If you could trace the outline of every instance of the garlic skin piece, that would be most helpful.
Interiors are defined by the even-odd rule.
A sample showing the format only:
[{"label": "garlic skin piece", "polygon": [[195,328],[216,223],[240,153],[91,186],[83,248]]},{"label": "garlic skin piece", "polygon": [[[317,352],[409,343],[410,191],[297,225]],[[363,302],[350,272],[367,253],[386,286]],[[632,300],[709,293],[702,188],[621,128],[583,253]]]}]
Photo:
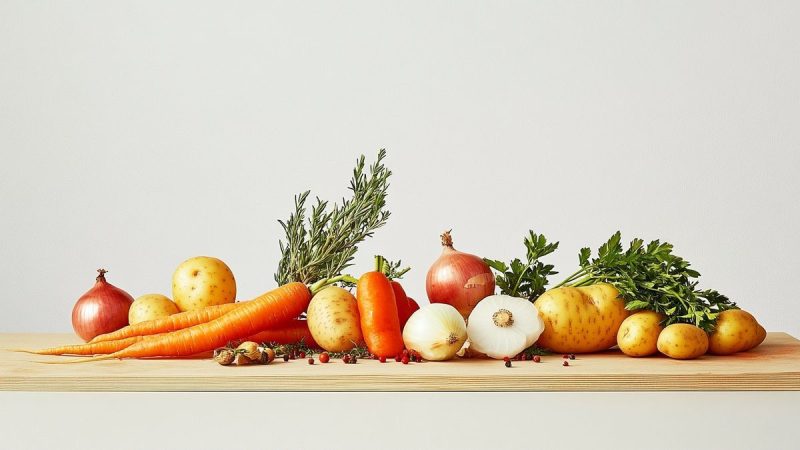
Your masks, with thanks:
[{"label": "garlic skin piece", "polygon": [[529,300],[505,295],[492,295],[482,300],[478,303],[469,316],[467,330],[471,345],[471,349],[483,353],[492,358],[499,359],[506,357],[512,357],[534,344],[544,330],[544,322],[540,316],[537,308]]},{"label": "garlic skin piece", "polygon": [[434,361],[442,361],[452,359],[462,347],[467,338],[467,329],[464,319],[455,307],[444,303],[434,303],[422,307],[411,315],[403,330],[403,340],[407,349],[417,351],[425,360]]}]

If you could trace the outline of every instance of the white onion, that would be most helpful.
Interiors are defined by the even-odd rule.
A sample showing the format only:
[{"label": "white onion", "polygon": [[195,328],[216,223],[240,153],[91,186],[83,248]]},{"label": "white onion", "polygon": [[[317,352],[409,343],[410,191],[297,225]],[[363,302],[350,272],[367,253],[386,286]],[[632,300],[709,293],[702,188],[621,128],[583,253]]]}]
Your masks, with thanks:
[{"label": "white onion", "polygon": [[412,314],[405,326],[403,332],[404,344],[409,351],[417,351],[424,359],[432,361],[441,361],[453,358],[467,339],[467,330],[465,322],[462,316],[452,305],[437,303],[424,306]]},{"label": "white onion", "polygon": [[468,334],[471,344],[470,348],[495,359],[501,359],[505,357],[513,357],[534,344],[544,329],[544,323],[539,314],[537,309],[529,300],[505,295],[492,295],[484,299],[476,305],[468,319]]}]

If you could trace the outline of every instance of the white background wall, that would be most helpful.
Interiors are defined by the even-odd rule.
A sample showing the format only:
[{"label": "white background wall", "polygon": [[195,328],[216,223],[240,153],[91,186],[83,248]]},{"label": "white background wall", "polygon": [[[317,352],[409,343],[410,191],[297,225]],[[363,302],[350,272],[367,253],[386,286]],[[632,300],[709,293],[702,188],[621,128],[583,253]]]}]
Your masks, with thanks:
[{"label": "white background wall", "polygon": [[523,254],[521,239],[530,227],[563,243],[553,260],[564,273],[574,271],[580,246],[597,246],[618,228],[628,237],[666,238],[703,273],[702,285],[721,290],[752,312],[770,329],[800,334],[800,304],[796,297],[798,262],[800,111],[800,4],[791,1],[537,2],[302,2],[238,2],[234,4],[183,2],[54,2],[0,1],[0,254],[1,331],[69,331],[71,305],[93,282],[96,267],[110,269],[109,280],[133,294],[169,291],[172,271],[182,260],[195,255],[214,255],[228,262],[236,275],[241,299],[272,288],[281,232],[276,220],[288,216],[294,194],[306,189],[329,200],[343,196],[355,157],[387,147],[393,175],[390,223],[362,248],[355,272],[367,270],[376,251],[414,266],[406,285],[413,297],[424,299],[424,272],[438,254],[438,233],[452,226],[457,248],[498,259]]}]

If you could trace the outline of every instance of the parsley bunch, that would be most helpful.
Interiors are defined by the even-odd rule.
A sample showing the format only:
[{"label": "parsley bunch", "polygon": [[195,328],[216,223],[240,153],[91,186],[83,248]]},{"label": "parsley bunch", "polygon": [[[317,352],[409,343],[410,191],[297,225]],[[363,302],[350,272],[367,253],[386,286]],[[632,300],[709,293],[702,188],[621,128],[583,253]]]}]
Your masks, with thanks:
[{"label": "parsley bunch", "polygon": [[496,271],[496,284],[500,289],[502,294],[534,300],[543,293],[548,282],[547,276],[559,273],[554,270],[554,265],[542,263],[539,259],[555,251],[558,247],[558,242],[548,244],[546,236],[529,231],[529,235],[523,240],[526,248],[526,263],[516,258],[508,264],[501,261],[484,258],[485,262]]},{"label": "parsley bunch", "polygon": [[726,296],[714,290],[700,290],[697,286],[700,273],[690,267],[690,262],[672,253],[673,245],[655,240],[646,245],[642,239],[633,239],[626,251],[621,244],[621,235],[618,231],[598,249],[597,258],[591,258],[591,249],[582,247],[579,254],[580,269],[556,286],[583,286],[605,282],[614,286],[625,301],[627,310],[652,310],[667,315],[665,325],[682,322],[694,324],[708,332],[713,331],[717,316],[721,311],[738,308]]}]

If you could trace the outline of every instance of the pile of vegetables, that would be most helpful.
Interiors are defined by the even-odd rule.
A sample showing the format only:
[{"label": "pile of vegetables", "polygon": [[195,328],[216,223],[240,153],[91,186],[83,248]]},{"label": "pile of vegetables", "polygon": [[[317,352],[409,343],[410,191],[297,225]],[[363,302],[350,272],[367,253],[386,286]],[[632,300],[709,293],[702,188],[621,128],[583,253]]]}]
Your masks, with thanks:
[{"label": "pile of vegetables", "polygon": [[422,306],[408,296],[400,281],[409,268],[376,255],[374,269],[357,277],[343,272],[351,267],[359,244],[374,234],[390,217],[386,202],[391,171],[384,165],[385,151],[380,150],[374,163],[367,168],[363,155],[357,160],[349,186],[352,195],[336,204],[318,199],[308,210],[308,190],[294,197],[294,211],[280,223],[286,236],[278,242],[282,254],[274,278],[279,286],[249,301],[236,301],[236,282],[232,271],[221,259],[195,256],[181,263],[172,276],[172,299],[160,294],[146,294],[134,300],[128,293],[107,283],[102,268],[95,286],[78,300],[73,313],[73,328],[88,343],[33,351],[38,354],[94,356],[77,362],[127,358],[176,357],[214,352],[213,358],[222,365],[268,364],[281,355],[288,362],[302,348],[301,355],[319,353],[319,361],[325,363],[337,355],[350,364],[367,355],[384,361],[442,361],[461,356],[485,356],[502,360],[509,368],[511,358],[537,358],[548,350],[574,358],[574,354],[604,351],[616,346],[628,356],[639,357],[661,353],[674,359],[692,359],[706,354],[727,355],[756,348],[767,334],[757,320],[717,291],[698,288],[699,273],[666,242],[633,239],[625,249],[619,231],[600,247],[594,257],[589,247],[579,250],[579,269],[548,290],[549,279],[559,272],[542,260],[557,250],[560,244],[532,231],[523,240],[526,256],[506,262],[455,250],[451,230],[441,234],[442,254],[428,269],[425,286],[430,304]]}]

